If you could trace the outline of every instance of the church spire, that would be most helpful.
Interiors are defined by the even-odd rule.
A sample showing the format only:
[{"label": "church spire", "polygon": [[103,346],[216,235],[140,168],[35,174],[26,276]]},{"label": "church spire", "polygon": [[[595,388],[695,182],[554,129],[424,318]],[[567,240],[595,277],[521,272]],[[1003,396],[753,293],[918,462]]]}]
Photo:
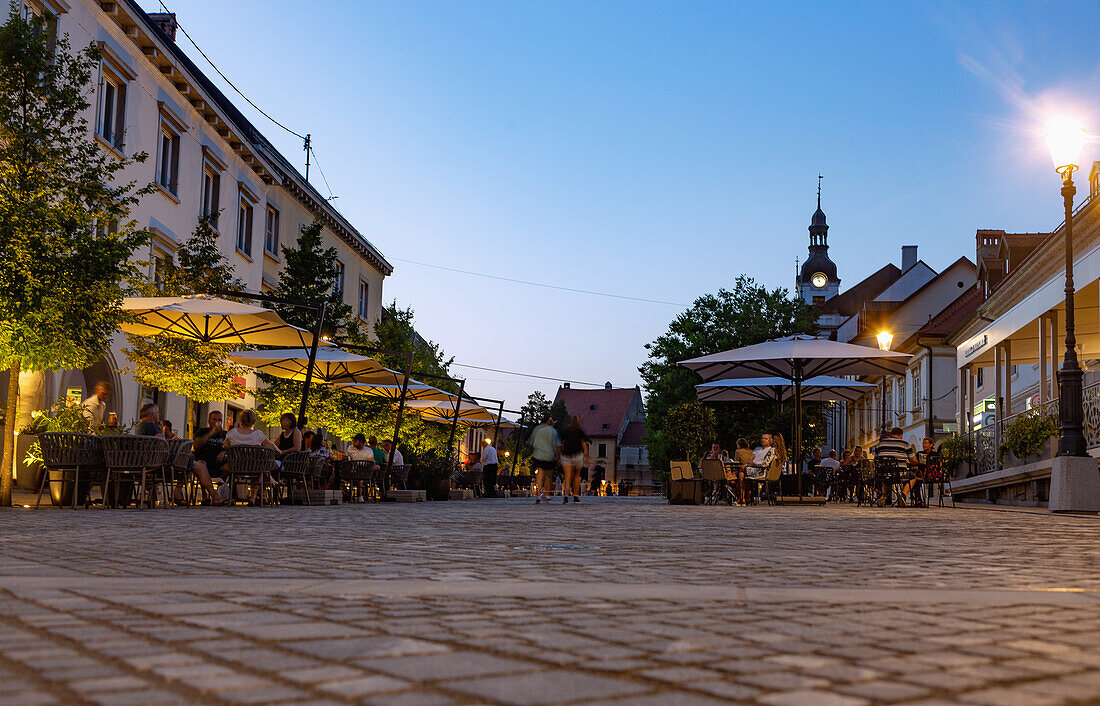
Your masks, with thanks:
[{"label": "church spire", "polygon": [[819,172],[818,178],[817,201],[817,209],[820,210],[821,208],[821,184],[823,176]]}]

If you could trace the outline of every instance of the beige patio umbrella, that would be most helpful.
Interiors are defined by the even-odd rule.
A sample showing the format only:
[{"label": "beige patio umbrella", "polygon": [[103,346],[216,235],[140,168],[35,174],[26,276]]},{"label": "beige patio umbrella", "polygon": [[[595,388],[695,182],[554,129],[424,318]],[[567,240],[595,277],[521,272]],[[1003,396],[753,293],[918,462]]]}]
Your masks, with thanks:
[{"label": "beige patio umbrella", "polygon": [[[354,383],[339,383],[334,386],[338,389],[368,396],[387,398],[396,401],[401,397],[402,387],[401,383],[373,382],[365,381]],[[446,400],[454,396],[452,394],[410,379],[406,395],[406,401],[425,400]]]},{"label": "beige patio umbrella", "polygon": [[[337,348],[325,348],[317,351],[313,374],[314,381],[328,384],[366,382],[400,384],[403,379],[403,374],[388,369],[374,359]],[[295,381],[304,381],[309,363],[309,350],[301,348],[250,351],[232,351],[227,355],[233,361],[250,367],[260,372]]]},{"label": "beige patio umbrella", "polygon": [[[306,349],[313,343],[313,333],[287,323],[273,310],[251,304],[236,302],[208,295],[187,295],[176,297],[136,297],[123,299],[122,310],[136,314],[139,318],[120,327],[124,333],[146,337],[163,335],[202,342],[234,345],[297,346]],[[318,342],[326,346],[331,344]]]}]

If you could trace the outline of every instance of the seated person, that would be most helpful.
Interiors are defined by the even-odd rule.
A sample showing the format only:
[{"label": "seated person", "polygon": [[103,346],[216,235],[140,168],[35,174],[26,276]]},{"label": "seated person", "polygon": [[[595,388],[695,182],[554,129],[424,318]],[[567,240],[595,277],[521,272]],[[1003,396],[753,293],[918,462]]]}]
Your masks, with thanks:
[{"label": "seated person", "polygon": [[174,433],[172,422],[168,420],[161,420],[162,432],[166,440],[175,440],[180,438]]},{"label": "seated person", "polygon": [[[902,439],[903,431],[900,427],[894,427],[882,437],[873,450],[876,464],[881,460],[893,465],[898,468],[903,478],[909,475],[908,464],[915,460],[915,455],[911,446]],[[882,494],[879,499],[879,506],[885,505],[886,500],[889,496],[889,482],[884,482],[881,490]],[[899,494],[899,504],[905,505],[904,496]],[[913,483],[908,483],[906,487],[911,488]]]},{"label": "seated person", "polygon": [[[222,425],[222,413],[218,411],[211,411],[208,416],[208,426],[200,429],[196,432],[192,448],[193,457],[192,470],[198,480],[203,491],[204,498],[203,503],[217,506],[227,504],[227,500],[223,499],[216,491],[213,485],[210,470],[218,471],[221,465],[223,442],[226,433]],[[174,503],[183,505],[183,479],[177,482],[174,494]]]},{"label": "seated person", "polygon": [[352,444],[345,452],[348,460],[355,461],[374,461],[374,453],[373,449],[366,446],[366,438],[364,434],[358,433],[352,438]]},{"label": "seated person", "polygon": [[[251,410],[244,410],[238,415],[237,425],[227,432],[222,445],[227,449],[233,446],[257,446],[266,447],[278,451],[278,447],[270,441],[265,433],[254,428],[256,421],[255,413]],[[255,504],[259,503],[259,493],[262,489],[263,483],[262,479],[252,491],[251,502]],[[270,481],[270,474],[265,474],[266,478]]]},{"label": "seated person", "polygon": [[157,436],[164,438],[163,426],[159,417],[159,409],[155,403],[147,403],[140,408],[140,419],[136,433],[140,436]]},{"label": "seated person", "polygon": [[280,433],[277,439],[277,444],[279,451],[279,459],[291,453],[299,452],[302,448],[302,434],[297,425],[297,418],[291,413],[283,413],[280,418]]},{"label": "seated person", "polygon": [[761,435],[761,445],[754,450],[750,463],[743,467],[743,477],[748,480],[764,480],[770,467],[775,459],[775,450],[771,444],[771,436],[768,432]]},{"label": "seated person", "polygon": [[719,460],[724,463],[729,461],[729,453],[722,449],[720,443],[714,442],[711,446],[709,451],[703,456],[703,460]]},{"label": "seated person", "polygon": [[830,449],[826,458],[822,459],[819,464],[819,468],[823,471],[818,478],[819,487],[823,487],[827,498],[831,493],[832,483],[837,480],[841,463],[837,458],[837,453],[835,449]]},{"label": "seated person", "polygon": [[405,465],[404,462],[403,457],[399,449],[393,449],[393,444],[391,439],[385,439],[382,443],[382,448],[388,462],[392,449],[393,459],[393,466],[401,466]]}]

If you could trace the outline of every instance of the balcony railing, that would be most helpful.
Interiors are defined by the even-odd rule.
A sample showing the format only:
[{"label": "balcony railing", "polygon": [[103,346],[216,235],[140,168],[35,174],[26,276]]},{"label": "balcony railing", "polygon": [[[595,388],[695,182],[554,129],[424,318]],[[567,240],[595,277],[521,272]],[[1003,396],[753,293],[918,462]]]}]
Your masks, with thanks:
[{"label": "balcony railing", "polygon": [[[969,433],[974,453],[974,461],[971,469],[975,474],[989,472],[999,468],[995,444],[994,426],[990,425]],[[1100,447],[1100,383],[1086,387],[1083,391],[1084,417],[1084,431],[1088,448]],[[1057,416],[1059,401],[1057,397],[1045,403],[1041,408],[1047,413]],[[1013,422],[1020,415],[1018,414],[996,422],[1003,437],[1005,427]]]}]

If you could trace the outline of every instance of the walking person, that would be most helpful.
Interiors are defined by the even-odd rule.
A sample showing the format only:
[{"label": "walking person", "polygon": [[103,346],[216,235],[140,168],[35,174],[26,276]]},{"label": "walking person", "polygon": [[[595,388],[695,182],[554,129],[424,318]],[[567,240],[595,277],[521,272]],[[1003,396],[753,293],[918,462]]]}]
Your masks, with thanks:
[{"label": "walking person", "polygon": [[496,487],[498,468],[498,454],[490,439],[487,438],[482,440],[483,449],[481,455],[481,460],[483,468],[484,497],[489,498],[496,497]]},{"label": "walking person", "polygon": [[579,416],[573,414],[567,427],[561,436],[561,463],[563,468],[562,503],[567,503],[571,494],[574,503],[579,503],[580,470],[588,463],[589,451],[589,442],[584,433]]},{"label": "walking person", "polygon": [[558,433],[553,424],[553,420],[548,413],[543,421],[532,430],[529,442],[532,448],[532,464],[536,471],[536,505],[544,501],[550,502],[546,491],[552,487],[555,471],[561,451],[561,447]]},{"label": "walking person", "polygon": [[113,386],[108,381],[98,381],[94,386],[92,395],[82,401],[82,414],[92,427],[103,426],[107,414],[107,399],[113,391]]}]

